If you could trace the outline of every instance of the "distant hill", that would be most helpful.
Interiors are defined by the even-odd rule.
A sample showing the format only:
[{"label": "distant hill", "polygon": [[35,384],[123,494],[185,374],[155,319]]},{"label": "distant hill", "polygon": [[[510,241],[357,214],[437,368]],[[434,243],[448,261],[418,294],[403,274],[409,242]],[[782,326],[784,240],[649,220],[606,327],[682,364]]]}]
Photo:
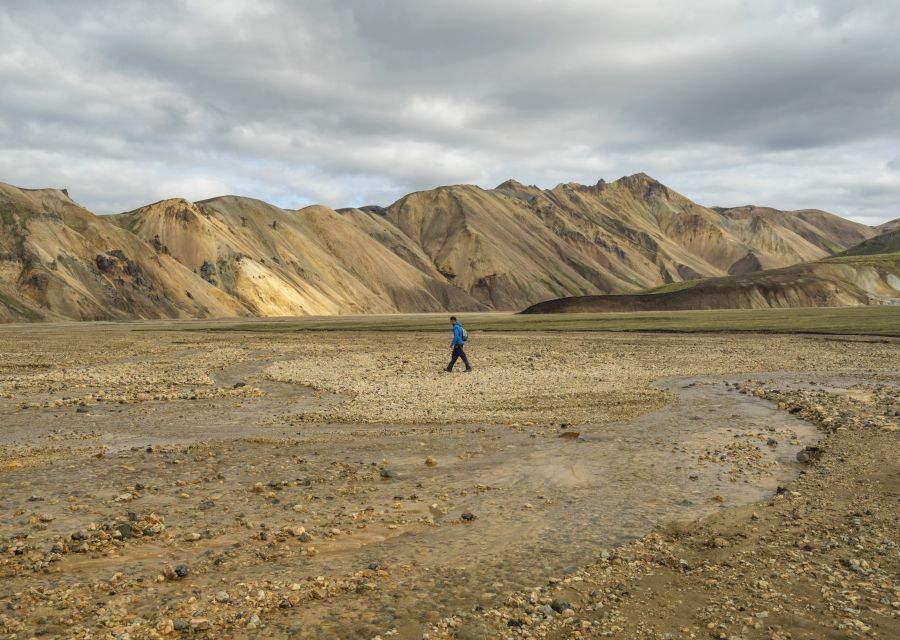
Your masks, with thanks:
[{"label": "distant hill", "polygon": [[883,254],[887,254],[900,252],[900,226],[879,235],[868,239],[838,255],[855,256]]},{"label": "distant hill", "polygon": [[874,228],[880,233],[884,233],[893,230],[900,229],[900,217],[891,221],[882,224]]},{"label": "distant hill", "polygon": [[0,182],[0,321],[72,319],[187,318],[435,311],[517,310],[545,300],[576,295],[628,293],[702,278],[749,274],[827,258],[876,235],[879,231],[819,210],[784,211],[752,206],[720,210],[701,206],[643,173],[587,186],[568,182],[546,190],[509,180],[491,190],[463,184],[409,194],[389,206],[334,210],[319,205],[288,211],[251,198],[228,196],[197,202],[174,198],[114,216],[96,216],[79,205],[63,191],[22,189]]},{"label": "distant hill", "polygon": [[871,238],[838,255],[819,261],[745,275],[680,282],[632,295],[611,295],[571,297],[548,301],[529,307],[523,313],[597,312],[783,308],[853,306],[892,304],[900,305],[900,229]]}]

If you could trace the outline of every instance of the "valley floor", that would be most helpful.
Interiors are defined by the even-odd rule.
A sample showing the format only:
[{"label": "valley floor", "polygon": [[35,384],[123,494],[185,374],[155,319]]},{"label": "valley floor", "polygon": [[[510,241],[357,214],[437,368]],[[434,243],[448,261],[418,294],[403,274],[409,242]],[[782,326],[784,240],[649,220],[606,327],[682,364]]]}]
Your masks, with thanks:
[{"label": "valley floor", "polygon": [[[0,327],[0,530],[0,637],[146,638],[151,637],[433,638],[558,637],[681,638],[796,638],[895,637],[900,633],[900,539],[900,433],[900,341],[890,338],[794,335],[473,331],[468,350],[476,372],[444,375],[450,336],[432,331],[207,331],[199,324],[131,323]],[[802,465],[795,460],[808,447],[818,447],[822,457]]]}]

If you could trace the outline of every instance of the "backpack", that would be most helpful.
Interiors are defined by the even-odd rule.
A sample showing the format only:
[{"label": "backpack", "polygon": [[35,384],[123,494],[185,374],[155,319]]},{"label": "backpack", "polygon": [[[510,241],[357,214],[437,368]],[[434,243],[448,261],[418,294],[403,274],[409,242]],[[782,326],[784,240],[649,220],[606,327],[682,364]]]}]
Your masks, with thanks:
[{"label": "backpack", "polygon": [[464,328],[461,328],[462,340],[464,343],[468,341],[469,337],[468,331]]}]

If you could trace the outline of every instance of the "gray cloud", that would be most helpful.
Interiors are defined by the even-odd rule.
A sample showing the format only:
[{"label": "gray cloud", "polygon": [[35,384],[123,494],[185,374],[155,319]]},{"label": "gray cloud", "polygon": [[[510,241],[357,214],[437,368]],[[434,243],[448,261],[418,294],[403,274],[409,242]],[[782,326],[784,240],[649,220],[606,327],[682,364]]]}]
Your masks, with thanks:
[{"label": "gray cloud", "polygon": [[176,194],[194,199],[236,192],[294,207],[317,201],[334,207],[389,202],[408,191],[463,181],[490,187],[509,177],[548,187],[562,181],[590,182],[643,170],[704,204],[735,205],[751,202],[784,208],[821,207],[871,224],[900,216],[900,173],[897,168],[900,145],[900,42],[896,37],[900,6],[891,0],[848,3],[836,0],[717,0],[689,3],[630,2],[364,1],[352,2],[249,0],[30,2],[13,0],[0,6],[0,180],[24,186],[68,186],[76,199],[95,211],[112,213]]}]

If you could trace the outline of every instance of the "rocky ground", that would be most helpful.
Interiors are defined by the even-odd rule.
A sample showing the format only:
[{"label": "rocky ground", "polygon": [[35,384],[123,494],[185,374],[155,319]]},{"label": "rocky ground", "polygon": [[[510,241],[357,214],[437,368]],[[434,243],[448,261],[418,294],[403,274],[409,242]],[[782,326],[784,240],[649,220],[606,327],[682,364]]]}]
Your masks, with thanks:
[{"label": "rocky ground", "polygon": [[153,637],[441,638],[546,637],[725,637],[752,638],[895,637],[900,633],[898,577],[898,343],[882,340],[746,335],[496,334],[472,336],[473,374],[441,374],[448,347],[438,334],[326,333],[279,335],[189,333],[140,325],[3,327],[0,366],[0,637],[148,638]]},{"label": "rocky ground", "polygon": [[767,638],[772,640],[865,637],[900,638],[900,441],[900,396],[895,385],[850,385],[849,389],[827,389],[779,388],[755,379],[733,388],[777,403],[778,408],[812,421],[827,434],[823,441],[798,455],[806,466],[797,480],[779,488],[766,503],[729,509],[696,522],[674,522],[616,550],[599,549],[594,563],[570,576],[552,577],[539,589],[511,594],[503,606],[472,615],[446,618],[433,626],[429,638],[522,637],[555,638],[621,637],[632,638]]}]

